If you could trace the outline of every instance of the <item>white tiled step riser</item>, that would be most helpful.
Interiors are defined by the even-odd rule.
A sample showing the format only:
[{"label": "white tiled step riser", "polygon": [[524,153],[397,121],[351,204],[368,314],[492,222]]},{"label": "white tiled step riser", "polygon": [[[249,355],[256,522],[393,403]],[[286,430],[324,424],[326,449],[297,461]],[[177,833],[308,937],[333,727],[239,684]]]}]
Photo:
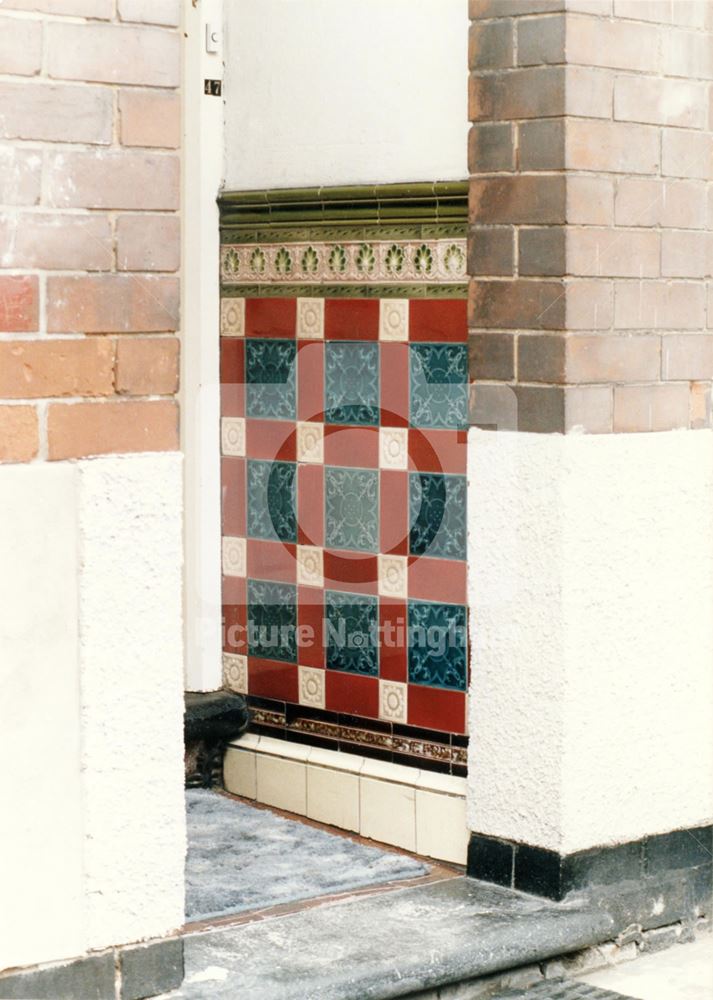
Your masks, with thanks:
[{"label": "white tiled step riser", "polygon": [[[269,739],[271,751],[277,749],[280,756],[262,747],[229,747],[226,754],[224,776],[226,789],[231,793],[349,831],[374,840],[442,861],[465,865],[468,839],[465,802],[465,780],[401,767]],[[293,759],[291,750],[303,759]]]}]

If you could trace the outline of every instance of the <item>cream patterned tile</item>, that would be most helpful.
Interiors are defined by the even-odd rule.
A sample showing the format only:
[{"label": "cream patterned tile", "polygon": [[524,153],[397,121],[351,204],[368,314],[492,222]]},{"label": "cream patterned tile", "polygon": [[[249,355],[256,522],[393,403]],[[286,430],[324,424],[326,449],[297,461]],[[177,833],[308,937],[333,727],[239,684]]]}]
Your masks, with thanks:
[{"label": "cream patterned tile", "polygon": [[297,298],[297,339],[324,339],[324,298]]},{"label": "cream patterned tile", "polygon": [[469,835],[466,819],[466,796],[455,796],[417,789],[416,794],[416,850],[418,854],[461,865],[466,864]]},{"label": "cream patterned tile", "polygon": [[404,470],[408,469],[408,432],[406,428],[389,428],[381,427],[379,431],[380,466],[387,469]]},{"label": "cream patterned tile", "polygon": [[297,422],[297,458],[299,462],[321,464],[324,460],[324,424],[308,422]]},{"label": "cream patterned tile", "polygon": [[222,660],[224,685],[230,690],[240,694],[248,694],[248,676],[247,657],[241,654],[223,653]]},{"label": "cream patterned tile", "polygon": [[298,583],[308,586],[319,587],[324,587],[323,560],[323,551],[321,547],[297,545],[297,575]]},{"label": "cream patterned tile", "polygon": [[256,753],[251,750],[242,750],[229,746],[224,759],[224,781],[225,789],[230,793],[254,800],[257,796],[256,765]]},{"label": "cream patterned tile", "polygon": [[223,574],[227,576],[238,577],[244,577],[246,574],[246,539],[227,536],[222,539],[222,562]]},{"label": "cream patterned tile", "polygon": [[360,776],[360,834],[364,837],[399,847],[409,851],[415,851],[416,839],[415,788],[376,779]]},{"label": "cream patterned tile", "polygon": [[221,420],[221,440],[222,454],[225,456],[236,456],[241,457],[245,456],[246,441],[245,424],[245,419],[241,417],[223,417]]},{"label": "cream patterned tile", "polygon": [[408,578],[407,563],[407,556],[378,555],[378,591],[380,595],[390,597],[407,598],[407,582]]},{"label": "cream patterned tile", "polygon": [[318,668],[307,667],[300,665],[298,669],[299,673],[299,704],[323,709],[325,705],[325,670]]},{"label": "cream patterned tile", "polygon": [[261,803],[305,816],[307,803],[306,798],[306,767],[305,763],[258,753],[256,757],[257,800]]},{"label": "cream patterned tile", "polygon": [[245,333],[245,298],[223,298],[221,301],[221,335],[226,336],[243,337]]},{"label": "cream patterned tile", "polygon": [[383,341],[407,341],[409,333],[409,299],[380,299],[379,339]]},{"label": "cream patterned tile", "polygon": [[359,832],[359,775],[325,767],[307,765],[307,817],[339,828]]},{"label": "cream patterned tile", "polygon": [[399,682],[379,680],[379,718],[392,722],[405,724],[407,720],[407,684]]}]

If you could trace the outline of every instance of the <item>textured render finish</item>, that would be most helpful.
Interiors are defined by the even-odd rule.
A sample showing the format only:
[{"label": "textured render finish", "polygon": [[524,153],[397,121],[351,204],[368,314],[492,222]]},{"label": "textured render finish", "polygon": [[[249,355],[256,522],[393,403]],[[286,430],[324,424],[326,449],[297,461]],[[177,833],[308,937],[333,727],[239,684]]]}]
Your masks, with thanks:
[{"label": "textured render finish", "polygon": [[231,190],[293,186],[460,179],[466,174],[467,108],[467,9],[465,0],[361,0],[336,6],[328,0],[311,0],[303,5],[284,0],[267,0],[259,5],[226,3],[226,189]]},{"label": "textured render finish", "polygon": [[472,611],[473,674],[470,703],[469,827],[475,831],[568,853],[589,847],[633,840],[649,834],[712,822],[713,763],[708,739],[713,723],[713,433],[606,436],[509,434],[471,430],[469,444],[470,531],[469,594]]},{"label": "textured render finish", "polygon": [[76,580],[77,568],[74,471],[70,466],[0,468],[0,713],[0,753],[5,764],[3,778],[3,818],[0,827],[0,882],[3,891],[0,912],[0,969],[68,957],[84,950],[85,936],[82,873],[82,811],[80,779],[80,734]]},{"label": "textured render finish", "polygon": [[85,825],[84,859],[88,913],[88,945],[95,948],[162,935],[183,924],[185,832],[183,788],[182,685],[182,457],[174,453],[89,460],[78,465],[80,580],[79,602],[82,711],[82,754]]}]

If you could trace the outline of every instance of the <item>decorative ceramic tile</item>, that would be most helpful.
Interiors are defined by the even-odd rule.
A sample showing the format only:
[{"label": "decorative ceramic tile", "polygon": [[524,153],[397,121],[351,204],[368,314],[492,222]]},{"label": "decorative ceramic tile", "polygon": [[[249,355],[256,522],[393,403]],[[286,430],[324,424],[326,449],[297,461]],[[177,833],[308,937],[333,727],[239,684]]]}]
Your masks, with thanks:
[{"label": "decorative ceramic tile", "polygon": [[302,339],[322,339],[324,335],[324,298],[297,298],[297,338]]},{"label": "decorative ceramic tile", "polygon": [[334,341],[326,343],[325,372],[325,422],[339,424],[377,425],[379,421],[379,347],[377,343],[343,342]]},{"label": "decorative ceramic tile", "polygon": [[379,463],[381,468],[400,470],[406,470],[408,466],[408,431],[404,428],[389,428],[381,427],[379,431],[380,457]]},{"label": "decorative ceramic tile", "polygon": [[245,455],[245,419],[240,417],[223,417],[221,420],[221,444],[222,454],[226,456],[237,456],[241,457]]},{"label": "decorative ceramic tile", "polygon": [[299,704],[324,709],[325,705],[325,669],[307,667],[300,665],[298,669],[299,679]]},{"label": "decorative ceramic tile", "polygon": [[300,422],[297,425],[297,460],[301,462],[319,464],[324,462],[324,427],[322,423]]},{"label": "decorative ceramic tile", "polygon": [[331,591],[327,590],[325,594],[327,619],[327,668],[370,676],[378,676],[378,659],[377,636],[378,606],[376,597]]},{"label": "decorative ceramic tile", "polygon": [[407,341],[409,332],[409,299],[380,299],[379,339],[385,341]]},{"label": "decorative ceramic tile", "polygon": [[411,473],[409,495],[410,520],[409,549],[411,554],[438,558],[462,560],[466,559],[467,525],[467,482],[465,476],[444,475],[432,473]]},{"label": "decorative ceramic tile", "polygon": [[325,478],[326,546],[332,548],[371,552],[377,552],[379,533],[378,472],[373,470],[334,468],[327,467]]},{"label": "decorative ceramic tile", "polygon": [[221,334],[224,336],[244,336],[245,328],[245,298],[223,298],[221,301]]},{"label": "decorative ceramic tile", "polygon": [[379,680],[379,717],[388,721],[402,724],[407,722],[407,685],[399,682]]},{"label": "decorative ceramic tile", "polygon": [[324,587],[323,549],[319,547],[298,545],[297,550],[297,582],[307,586],[318,587]]},{"label": "decorative ceramic tile", "polygon": [[257,580],[248,580],[248,641],[250,654],[257,657],[295,663],[297,658],[296,631],[296,586]]},{"label": "decorative ceramic tile", "polygon": [[380,595],[401,598],[407,598],[407,583],[408,577],[407,558],[402,556],[386,555],[378,555],[378,591]]},{"label": "decorative ceramic tile", "polygon": [[295,543],[297,534],[296,509],[296,467],[294,463],[272,461],[247,460],[247,517],[248,533],[249,537]]},{"label": "decorative ceramic tile", "polygon": [[412,426],[421,427],[466,429],[468,421],[467,347],[463,344],[410,344],[410,421]]},{"label": "decorative ceramic tile", "polygon": [[247,658],[245,655],[229,653],[223,653],[222,659],[223,671],[223,681],[226,688],[240,694],[248,694],[248,675]]},{"label": "decorative ceramic tile", "polygon": [[222,568],[224,576],[239,577],[244,577],[246,573],[246,540],[243,538],[225,536],[222,541]]},{"label": "decorative ceramic tile", "polygon": [[246,370],[247,398],[246,411],[248,417],[267,419],[296,419],[296,345],[293,341],[273,339],[256,339],[248,338],[246,342]]},{"label": "decorative ceramic tile", "polygon": [[465,691],[467,668],[466,635],[466,608],[459,605],[414,601],[409,601],[408,608],[409,641],[408,658],[408,677],[409,683]]},{"label": "decorative ceramic tile", "polygon": [[334,242],[295,242],[225,245],[221,251],[221,276],[224,284],[234,286],[266,283],[291,285],[352,284],[378,283],[383,284],[461,284],[466,281],[466,240],[461,238],[452,239],[370,240]]}]

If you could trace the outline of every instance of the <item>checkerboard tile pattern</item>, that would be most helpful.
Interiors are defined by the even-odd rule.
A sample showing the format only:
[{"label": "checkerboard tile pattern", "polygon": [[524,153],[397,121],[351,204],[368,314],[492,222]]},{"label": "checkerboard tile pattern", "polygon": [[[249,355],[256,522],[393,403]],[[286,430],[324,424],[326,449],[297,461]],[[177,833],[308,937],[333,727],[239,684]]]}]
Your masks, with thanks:
[{"label": "checkerboard tile pattern", "polygon": [[256,697],[371,720],[455,734],[465,733],[467,680],[466,534],[467,325],[465,300],[273,298],[224,299],[221,347],[224,650],[230,684]]}]

